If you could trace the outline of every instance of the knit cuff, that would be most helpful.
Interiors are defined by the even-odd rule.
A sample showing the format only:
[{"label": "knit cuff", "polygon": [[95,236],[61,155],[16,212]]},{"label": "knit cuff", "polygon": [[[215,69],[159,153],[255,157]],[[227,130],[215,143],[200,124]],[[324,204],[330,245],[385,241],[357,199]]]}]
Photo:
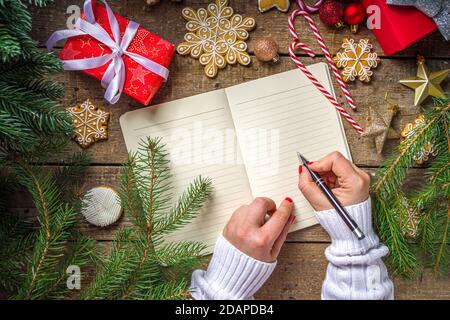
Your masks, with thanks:
[{"label": "knit cuff", "polygon": [[370,196],[366,201],[353,205],[345,207],[347,211],[360,228],[366,237],[361,240],[357,238],[344,222],[337,212],[333,209],[317,212],[316,213],[316,218],[325,230],[327,231],[331,238],[332,242],[330,249],[332,252],[339,253],[339,255],[357,255],[366,253],[369,249],[379,245],[379,240],[373,229],[372,223],[371,200]]},{"label": "knit cuff", "polygon": [[252,299],[252,297],[260,288],[270,276],[276,266],[276,262],[268,263],[257,260],[247,255],[240,251],[221,235],[220,235],[216,243],[212,259],[206,272],[202,270],[196,270],[192,277],[192,287],[196,290],[202,292],[193,293],[194,300],[197,294],[207,299],[239,300],[244,299]]}]

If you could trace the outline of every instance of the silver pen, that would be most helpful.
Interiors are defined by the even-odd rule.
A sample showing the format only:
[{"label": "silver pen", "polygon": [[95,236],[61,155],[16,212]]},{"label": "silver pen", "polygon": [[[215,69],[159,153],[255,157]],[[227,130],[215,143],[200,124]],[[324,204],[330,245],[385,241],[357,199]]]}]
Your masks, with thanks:
[{"label": "silver pen", "polygon": [[298,159],[305,167],[310,173],[313,180],[319,188],[324,194],[330,202],[344,222],[355,235],[359,240],[365,239],[365,236],[355,221],[351,218],[349,214],[344,207],[332,192],[318,173],[310,169],[308,165],[308,161],[297,151]]}]

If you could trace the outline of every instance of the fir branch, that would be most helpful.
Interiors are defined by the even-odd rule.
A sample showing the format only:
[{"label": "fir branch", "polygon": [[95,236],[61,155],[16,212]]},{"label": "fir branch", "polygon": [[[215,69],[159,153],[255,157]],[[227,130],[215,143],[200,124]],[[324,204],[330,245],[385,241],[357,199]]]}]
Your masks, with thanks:
[{"label": "fir branch", "polygon": [[5,61],[13,58],[17,56],[21,53],[21,48],[19,43],[19,39],[18,39],[12,34],[10,29],[6,26],[0,23],[0,57],[2,57]]},{"label": "fir branch", "polygon": [[25,279],[24,271],[31,258],[31,252],[35,239],[35,234],[32,230],[31,223],[5,212],[0,212],[0,243],[2,244],[0,247],[0,291],[2,290],[11,293],[16,292]]},{"label": "fir branch", "polygon": [[51,173],[45,173],[40,169],[33,167],[22,161],[18,164],[21,170],[17,170],[17,176],[20,182],[25,186],[32,196],[38,212],[38,219],[40,227],[34,249],[34,253],[31,264],[27,272],[26,280],[15,297],[17,299],[37,299],[48,293],[47,288],[53,284],[58,277],[58,265],[66,247],[67,241],[70,235],[69,231],[75,223],[75,213],[69,205],[60,203],[60,195],[55,178]]},{"label": "fir branch", "polygon": [[146,224],[145,220],[141,218],[143,214],[143,210],[142,201],[137,184],[136,178],[134,170],[136,162],[136,155],[129,155],[127,164],[123,168],[121,183],[121,199],[125,210],[129,215],[135,225],[142,229],[145,229]]},{"label": "fir branch", "polygon": [[136,155],[135,176],[141,197],[144,210],[143,217],[147,224],[147,232],[154,228],[153,219],[165,213],[165,210],[170,207],[171,197],[170,190],[171,190],[169,161],[167,158],[168,154],[165,150],[165,145],[161,143],[161,138],[149,138],[142,140],[139,145],[138,151]]},{"label": "fir branch", "polygon": [[[381,239],[390,249],[388,260],[394,272],[408,276],[413,275],[417,269],[418,260],[403,233],[403,217],[407,217],[411,210],[418,213],[417,239],[421,248],[431,256],[435,264],[434,270],[443,269],[444,264],[448,266],[447,248],[448,238],[448,207],[442,208],[443,203],[447,204],[450,197],[448,183],[450,176],[449,165],[450,161],[448,124],[450,107],[448,99],[435,99],[435,107],[424,112],[425,120],[423,125],[417,127],[411,136],[400,144],[397,151],[383,163],[377,174],[377,178],[372,187],[376,214],[375,219],[377,228]],[[415,162],[414,158],[426,144],[432,142],[438,155],[426,172],[426,185],[409,200],[405,200],[405,195],[400,191],[408,170]]]},{"label": "fir branch", "polygon": [[[39,235],[39,240],[43,239],[42,244],[35,252],[36,268],[33,268],[31,278],[24,293],[24,298],[31,298],[31,296],[43,264],[47,256],[49,250],[51,238],[51,232],[49,210],[46,199],[45,198],[43,189],[37,176],[30,168],[27,164],[22,164],[22,167],[29,176],[27,177],[24,176],[23,182],[31,192],[33,189],[33,195],[35,199],[35,202],[39,204],[37,210],[38,208],[40,214],[41,232]],[[42,181],[45,179],[47,183],[51,184],[51,183],[46,176]]]},{"label": "fir branch", "polygon": [[[164,158],[167,155],[162,152],[162,148],[160,146],[160,139],[153,140],[148,138],[147,143],[140,146],[140,153],[138,153],[138,158],[148,166],[149,175],[148,180],[141,183],[141,187],[145,187],[145,189],[141,189],[141,193],[147,194],[146,201],[146,214],[145,219],[146,223],[145,228],[141,233],[143,237],[142,241],[143,245],[139,247],[140,255],[140,260],[133,273],[129,282],[129,285],[125,288],[121,298],[124,299],[128,298],[133,292],[138,281],[137,280],[142,269],[147,263],[148,257],[154,253],[154,245],[152,244],[153,228],[153,217],[155,210],[157,193],[156,187],[160,180],[163,176],[160,171],[162,168],[156,166],[157,162],[160,165],[166,163]],[[149,264],[149,271],[154,272],[153,264]]]},{"label": "fir branch", "polygon": [[68,294],[68,290],[66,281],[67,277],[67,270],[69,266],[78,266],[81,270],[92,263],[99,261],[100,257],[96,248],[96,242],[81,235],[78,235],[73,243],[68,244],[62,257],[57,267],[58,274],[54,281],[45,289],[40,298],[43,299],[62,299],[66,298]]},{"label": "fir branch", "polygon": [[54,2],[54,0],[28,0],[30,4],[31,3],[34,4],[36,6],[43,7],[49,5],[49,4]]},{"label": "fir branch", "polygon": [[159,246],[156,251],[155,254],[156,259],[158,260],[160,264],[168,267],[188,263],[198,263],[198,258],[202,257],[206,246],[197,242],[187,241],[183,241],[181,242],[171,243]]},{"label": "fir branch", "polygon": [[403,235],[403,233],[394,214],[394,210],[387,205],[385,199],[380,199],[379,195],[375,193],[375,210],[377,214],[375,217],[379,235],[383,242],[389,247],[390,253],[388,257],[388,261],[392,268],[394,273],[410,276],[416,272],[417,259],[412,251],[409,247],[408,243]]},{"label": "fir branch", "polygon": [[[49,74],[62,70],[62,65],[55,55],[44,52],[36,47],[36,42],[31,39],[30,35],[32,24],[31,16],[24,1],[16,0],[5,1],[0,0],[0,158],[10,158],[26,154],[49,153],[62,147],[64,143],[70,140],[73,130],[70,118],[54,100],[62,96],[63,89],[60,84],[45,78]],[[39,6],[43,6],[50,2],[46,0],[35,0],[28,3]]]},{"label": "fir branch", "polygon": [[186,242],[175,244],[163,241],[161,234],[156,231],[157,225],[163,225],[167,227],[165,233],[177,229],[169,223],[186,223],[196,215],[195,211],[200,209],[209,194],[211,188],[209,179],[197,178],[186,191],[180,199],[183,199],[178,206],[177,213],[186,212],[175,219],[173,215],[168,215],[167,211],[170,207],[171,191],[169,165],[164,147],[159,138],[149,138],[141,143],[137,153],[130,154],[122,173],[120,193],[125,213],[130,216],[133,227],[129,229],[129,236],[128,240],[121,239],[123,233],[119,233],[116,244],[89,289],[81,295],[83,299],[101,298],[138,299],[188,298],[189,295],[185,279],[181,277],[181,271],[174,275],[167,271],[171,269],[187,271],[199,263],[204,246],[195,242]]},{"label": "fir branch", "polygon": [[70,159],[66,160],[64,165],[59,167],[55,172],[56,181],[60,190],[64,190],[64,194],[62,195],[62,199],[66,202],[71,203],[77,211],[80,211],[82,203],[81,199],[82,197],[81,186],[82,182],[81,179],[85,174],[89,167],[91,161],[91,157],[89,153],[83,151],[72,154]]},{"label": "fir branch", "polygon": [[4,64],[0,64],[0,80],[7,83],[12,84],[22,81],[28,81],[31,79],[38,79],[62,70],[62,64],[54,54],[43,52],[35,48],[33,48],[26,60],[25,59],[10,61]]},{"label": "fir branch", "polygon": [[116,236],[116,239],[107,258],[100,264],[96,277],[89,287],[81,293],[80,298],[84,300],[101,299],[112,299],[117,297],[117,292],[128,279],[133,271],[137,260],[137,255],[131,243],[132,235],[132,229],[120,229]]},{"label": "fir branch", "polygon": [[373,192],[379,193],[383,196],[384,191],[390,189],[395,189],[404,179],[407,168],[411,167],[414,161],[413,157],[417,152],[423,146],[425,141],[435,140],[430,138],[433,127],[440,119],[446,115],[450,108],[450,105],[440,108],[436,114],[432,113],[427,118],[426,124],[418,129],[412,136],[413,137],[407,139],[405,144],[401,146],[398,154],[386,161],[385,167],[388,169],[381,170],[381,178],[379,178],[373,186]]},{"label": "fir branch", "polygon": [[173,231],[182,227],[196,216],[206,200],[209,198],[213,190],[211,181],[210,179],[199,176],[188,187],[179,199],[175,207],[171,211],[169,215],[164,217],[158,221],[157,227],[155,229],[155,233],[165,233]]},{"label": "fir branch", "polygon": [[449,255],[448,251],[449,241],[448,237],[450,214],[450,203],[448,198],[447,201],[447,207],[446,214],[442,214],[442,218],[439,225],[442,226],[442,230],[439,230],[438,234],[442,234],[438,241],[439,246],[435,256],[433,256],[434,260],[434,264],[433,269],[435,273],[441,273],[445,275],[448,274],[448,255]]},{"label": "fir branch", "polygon": [[188,285],[185,279],[178,282],[172,281],[165,283],[160,284],[151,289],[144,297],[145,300],[184,300],[192,298],[190,292],[188,289]]}]

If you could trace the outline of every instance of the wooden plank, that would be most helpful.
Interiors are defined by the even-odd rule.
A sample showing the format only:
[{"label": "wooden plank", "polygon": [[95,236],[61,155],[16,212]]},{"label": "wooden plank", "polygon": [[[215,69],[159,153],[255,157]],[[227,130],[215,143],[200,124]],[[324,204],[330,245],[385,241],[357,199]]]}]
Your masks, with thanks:
[{"label": "wooden plank", "polygon": [[[171,68],[172,75],[168,82],[155,97],[153,104],[165,102],[197,94],[206,92],[289,70],[295,67],[288,58],[282,58],[280,63],[276,65],[262,64],[254,59],[252,66],[248,68],[242,67],[230,67],[220,72],[216,79],[209,79],[203,75],[203,71],[198,62],[186,57],[176,56]],[[116,105],[108,105],[103,99],[103,90],[100,85],[99,81],[79,72],[64,72],[54,77],[59,81],[65,84],[66,88],[65,96],[62,102],[65,106],[75,105],[89,98],[98,106],[111,113],[109,125],[109,139],[95,144],[88,149],[93,158],[93,162],[97,164],[120,164],[125,160],[127,153],[119,123],[120,116],[128,111],[143,107],[124,94]],[[410,61],[385,59],[376,71],[372,84],[352,83],[350,89],[359,107],[358,112],[351,112],[355,119],[364,127],[368,127],[367,116],[369,106],[383,105],[385,92],[390,91],[390,100],[400,104],[400,111],[394,120],[393,127],[400,132],[406,122],[410,122],[419,111],[419,108],[413,106],[413,91],[396,83],[400,79],[405,78],[415,73],[415,61]],[[344,120],[346,134],[351,150],[354,162],[359,165],[366,166],[377,166],[384,157],[389,154],[397,144],[399,140],[387,140],[382,156],[376,153],[372,139],[360,137]],[[449,62],[441,60],[430,60],[429,65],[431,70],[443,69],[450,67]],[[73,141],[70,152],[80,150]],[[450,80],[443,84],[446,90],[450,90]],[[341,91],[335,86],[339,99],[343,101]],[[59,162],[62,157],[58,154],[51,162]],[[324,59],[316,59],[317,62]]]},{"label": "wooden plank", "polygon": [[[256,295],[256,299],[320,299],[320,293],[323,280],[326,272],[327,262],[324,256],[324,251],[328,244],[298,243],[287,243],[283,248],[278,259],[278,265],[271,277]],[[399,278],[394,278],[394,289],[395,299],[450,299],[450,277],[442,278],[437,277],[426,271],[424,274],[419,276],[415,279],[407,280]]]},{"label": "wooden plank", "polygon": [[[450,49],[439,34],[435,33],[391,59],[383,59],[370,85],[351,84],[350,89],[360,107],[354,118],[365,127],[368,106],[383,104],[384,92],[389,91],[392,102],[401,102],[400,114],[394,120],[394,128],[401,129],[405,123],[412,120],[420,109],[412,107],[413,93],[396,82],[400,79],[414,75],[416,69],[413,57],[418,51],[426,56],[445,59],[431,59],[427,62],[431,70],[449,68]],[[278,267],[269,281],[258,294],[256,298],[277,299],[315,299],[320,297],[320,289],[325,272],[326,264],[323,252],[329,241],[329,237],[319,225],[290,234],[280,257]],[[98,81],[78,72],[64,72],[54,78],[66,84],[66,94],[62,102],[66,106],[77,104],[88,98],[93,99],[99,106],[111,112],[110,137],[107,142],[98,143],[89,149],[95,164],[102,164],[90,168],[85,178],[84,189],[100,185],[110,185],[117,188],[121,164],[127,155],[118,120],[123,113],[142,106],[125,96],[115,106],[108,106],[102,101],[103,91]],[[155,98],[153,104],[164,102],[229,86],[295,68],[288,57],[283,56],[278,65],[262,64],[253,57],[250,67],[228,67],[220,72],[216,79],[207,79],[197,61],[177,55],[171,67],[171,78]],[[172,3],[165,1],[155,7],[147,7],[143,1],[111,1],[114,11],[141,23],[144,27],[177,45],[183,39],[185,22],[180,13],[182,8],[189,5],[195,8],[204,7],[210,0],[187,0],[181,3]],[[261,36],[272,36],[279,42],[281,55],[286,55],[290,39],[286,25],[287,15],[273,10],[264,14],[259,13],[255,2],[231,0],[231,4],[237,13],[255,17],[258,27],[250,36],[249,53],[253,52],[253,41]],[[427,273],[414,281],[396,280],[396,299],[450,299],[450,278],[436,279]],[[42,48],[50,34],[56,30],[66,28],[66,8],[73,4],[82,5],[82,0],[61,0],[47,8],[36,10],[33,19],[33,36]],[[395,139],[387,142],[383,155],[376,154],[370,140],[358,137],[349,126],[345,125],[347,136],[355,163],[361,166],[378,166],[385,155],[389,154],[398,143]],[[383,53],[372,33],[364,28],[359,34],[353,35],[346,31],[332,31],[319,23],[319,27],[332,53],[338,49],[343,37],[366,38],[371,40],[377,53]],[[118,228],[131,225],[125,216],[110,228],[97,228],[89,225],[80,217],[81,232],[94,239],[100,240],[101,244],[108,247]],[[11,206],[22,215],[33,216],[35,212],[28,195],[18,192],[11,200]],[[321,53],[305,21],[298,21],[302,41],[310,45],[316,52]],[[420,185],[422,170],[414,169],[405,189],[409,191]],[[322,61],[322,57],[315,60],[303,57],[305,64]],[[74,142],[66,155],[79,149]],[[64,156],[59,155],[50,161],[58,164]],[[450,81],[444,84],[444,90],[450,90]],[[342,94],[337,89],[338,96],[342,101]],[[313,19],[319,21],[316,14]]]},{"label": "wooden plank", "polygon": [[[81,194],[93,187],[100,186],[110,186],[117,190],[119,185],[120,175],[120,167],[104,166],[91,166],[88,170],[84,178],[80,192]],[[80,214],[79,221],[79,227],[82,233],[93,239],[103,241],[114,240],[116,231],[120,228],[130,226],[131,224],[127,216],[123,215],[119,221],[111,226],[103,228],[93,226],[86,222]],[[293,242],[330,242],[328,234],[323,230],[321,226],[317,225],[312,227],[291,233],[288,237],[288,241]],[[18,214],[29,217],[35,217],[35,210],[30,196],[24,191],[18,191],[9,200],[9,207],[14,209]],[[410,171],[410,176],[405,186],[405,190],[414,190],[421,185],[423,169],[414,169]],[[375,169],[364,169],[370,174],[374,174]],[[289,195],[294,198],[297,195]]]},{"label": "wooden plank", "polygon": [[[328,263],[324,255],[324,251],[328,244],[326,243],[286,243],[283,247],[278,258],[277,266],[272,275],[259,291],[255,294],[255,299],[296,300],[305,300],[320,299],[321,289]],[[394,283],[394,293],[395,299],[423,299],[446,300],[450,299],[450,277],[443,278],[433,275],[430,271],[427,271],[413,279],[406,280],[399,277],[391,277]],[[87,286],[95,275],[95,271],[92,267],[82,271],[82,287]],[[112,242],[99,242],[100,249],[107,254]],[[209,255],[201,269],[206,269],[211,256]]]},{"label": "wooden plank", "polygon": [[[175,44],[181,43],[185,32],[185,21],[181,15],[181,10],[186,6],[190,6],[196,9],[207,6],[212,0],[202,0],[184,1],[180,3],[172,3],[168,1],[163,1],[158,5],[151,7],[146,6],[144,1],[138,1],[110,0],[109,3],[114,11],[141,24],[142,26]],[[291,41],[287,26],[288,14],[272,10],[263,14],[259,12],[255,1],[235,1],[230,1],[235,12],[245,16],[253,16],[256,20],[257,28],[251,32],[250,40],[265,36],[273,36],[279,44],[281,54],[287,54],[288,47]],[[44,46],[47,39],[53,31],[66,28],[66,20],[71,16],[65,12],[69,5],[78,5],[81,9],[83,0],[62,0],[43,9],[35,10],[33,25],[33,38],[37,40],[40,46]],[[371,31],[364,26],[356,36],[347,29],[339,31],[327,27],[321,23],[317,15],[312,16],[332,53],[339,47],[344,37],[359,38],[367,38],[371,40],[377,53],[382,54],[382,50]],[[448,45],[440,34],[436,32],[397,55],[399,57],[413,57],[419,52],[428,57],[450,57],[450,52]],[[295,22],[303,43],[307,44],[318,54],[322,54],[314,37],[304,19],[300,18]],[[249,51],[253,53],[253,45],[250,41]],[[290,11],[294,10],[296,6],[292,5]]]}]

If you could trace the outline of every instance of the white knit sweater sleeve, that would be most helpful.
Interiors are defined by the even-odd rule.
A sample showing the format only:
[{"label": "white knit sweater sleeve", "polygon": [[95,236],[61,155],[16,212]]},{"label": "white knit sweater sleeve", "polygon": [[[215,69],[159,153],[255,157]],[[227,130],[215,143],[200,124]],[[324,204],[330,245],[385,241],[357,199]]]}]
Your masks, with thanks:
[{"label": "white knit sweater sleeve", "polygon": [[[393,299],[393,285],[388,276],[386,268],[381,258],[388,253],[387,247],[380,244],[379,240],[372,227],[371,210],[371,203],[370,198],[364,202],[345,208],[367,236],[361,242],[355,237],[344,223],[335,210],[329,210],[316,213],[317,219],[329,234],[333,243],[325,251],[326,257],[329,261],[325,280],[322,289],[322,299]],[[217,240],[212,259],[206,271],[197,270],[192,274],[191,289],[193,298],[197,300],[206,299],[251,299],[269,277],[275,268],[277,262],[267,263],[259,261],[248,256],[237,249],[221,235]]]},{"label": "white knit sweater sleeve", "polygon": [[316,212],[316,217],[321,224],[331,237],[331,244],[325,251],[325,255],[329,262],[324,283],[322,287],[322,299],[357,299],[370,300],[393,299],[393,284],[388,275],[387,270],[381,258],[388,253],[388,248],[380,243],[378,237],[375,233],[372,226],[371,200],[370,199],[358,204],[346,207],[348,212],[366,236],[363,240],[359,240],[353,235],[334,209],[320,212]]},{"label": "white knit sweater sleeve", "polygon": [[253,296],[261,287],[270,276],[276,266],[276,262],[270,263],[259,261],[243,253],[236,248],[221,235],[216,242],[212,259],[206,271],[202,270],[195,270],[192,275],[191,286],[192,297],[196,300],[234,300],[253,299]]}]

